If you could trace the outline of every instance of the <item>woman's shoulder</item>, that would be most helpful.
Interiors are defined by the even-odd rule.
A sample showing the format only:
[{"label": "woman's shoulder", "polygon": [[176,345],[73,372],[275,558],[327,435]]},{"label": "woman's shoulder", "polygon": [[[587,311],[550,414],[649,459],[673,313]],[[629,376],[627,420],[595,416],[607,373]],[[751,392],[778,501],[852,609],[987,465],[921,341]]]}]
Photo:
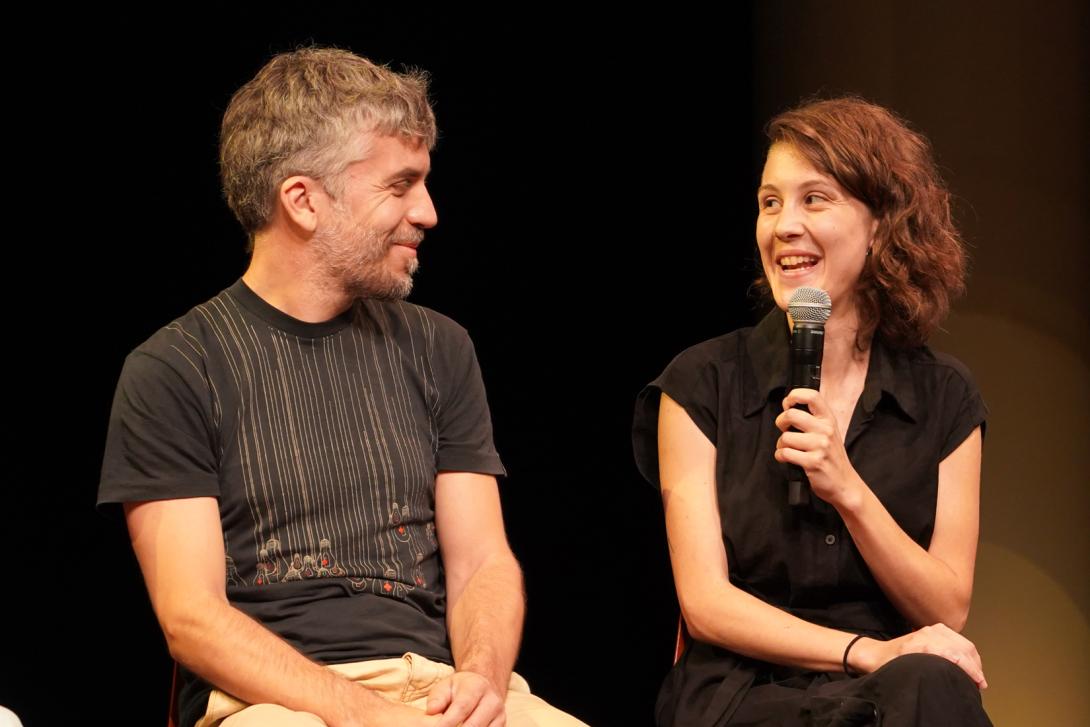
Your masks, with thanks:
[{"label": "woman's shoulder", "polygon": [[693,366],[699,366],[721,362],[728,362],[737,358],[740,352],[740,344],[746,337],[747,331],[752,329],[743,328],[694,344],[686,348],[674,357],[672,365],[679,364]]},{"label": "woman's shoulder", "polygon": [[983,426],[988,416],[988,410],[980,390],[968,367],[955,356],[925,346],[895,355],[902,363],[893,365],[891,387],[898,392],[898,399],[911,415],[933,422],[944,432],[949,431],[944,437],[943,458],[977,426]]},{"label": "woman's shoulder", "polygon": [[960,360],[952,354],[937,350],[925,345],[899,354],[911,367],[914,373],[914,377],[918,379],[922,378],[938,384],[950,383],[975,391],[977,387],[975,380],[969,368]]},{"label": "woman's shoulder", "polygon": [[752,344],[760,334],[760,326],[751,326],[741,328],[689,346],[674,357],[667,369],[696,370],[712,367],[717,368],[729,368],[743,360]]}]

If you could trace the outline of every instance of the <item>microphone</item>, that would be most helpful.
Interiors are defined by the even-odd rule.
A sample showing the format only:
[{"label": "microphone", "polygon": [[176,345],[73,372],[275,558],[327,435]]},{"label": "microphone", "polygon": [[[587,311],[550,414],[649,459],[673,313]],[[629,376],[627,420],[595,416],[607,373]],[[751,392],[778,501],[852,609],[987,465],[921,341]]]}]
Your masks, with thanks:
[{"label": "microphone", "polygon": [[[802,287],[793,292],[787,307],[793,323],[790,348],[789,390],[800,388],[819,389],[824,346],[824,326],[831,313],[831,298],[825,290],[809,287]],[[799,466],[791,464],[788,485],[788,501],[791,506],[803,506],[809,503],[809,489],[805,474]],[[797,408],[807,408],[800,404]]]}]

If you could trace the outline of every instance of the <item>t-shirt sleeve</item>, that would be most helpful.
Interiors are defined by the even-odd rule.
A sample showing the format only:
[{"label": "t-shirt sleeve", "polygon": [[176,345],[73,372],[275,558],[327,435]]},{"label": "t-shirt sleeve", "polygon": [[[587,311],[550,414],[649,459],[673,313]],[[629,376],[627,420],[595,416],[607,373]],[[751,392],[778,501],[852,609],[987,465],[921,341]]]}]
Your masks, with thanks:
[{"label": "t-shirt sleeve", "polygon": [[942,355],[940,361],[946,366],[944,419],[946,426],[939,461],[943,460],[961,445],[976,427],[980,426],[983,434],[986,427],[987,408],[970,372],[963,364],[949,356]]},{"label": "t-shirt sleeve", "polygon": [[473,344],[465,330],[451,323],[441,328],[436,342],[438,361],[442,362],[436,373],[439,390],[437,419],[438,433],[437,468],[443,471],[458,471],[502,475],[507,474],[494,445],[491,417],[481,373]]},{"label": "t-shirt sleeve", "polygon": [[219,495],[217,460],[212,443],[210,403],[207,396],[202,397],[194,387],[195,382],[187,380],[179,371],[158,357],[138,350],[126,359],[114,396],[98,493],[98,506],[110,503]]},{"label": "t-shirt sleeve", "polygon": [[660,376],[646,386],[637,397],[632,431],[633,447],[637,468],[646,480],[656,487],[660,486],[658,463],[658,419],[661,394],[665,393],[685,410],[696,425],[712,444],[716,444],[718,427],[717,405],[718,399],[718,381],[716,365],[707,353],[706,345],[692,348],[677,356],[667,367]]}]

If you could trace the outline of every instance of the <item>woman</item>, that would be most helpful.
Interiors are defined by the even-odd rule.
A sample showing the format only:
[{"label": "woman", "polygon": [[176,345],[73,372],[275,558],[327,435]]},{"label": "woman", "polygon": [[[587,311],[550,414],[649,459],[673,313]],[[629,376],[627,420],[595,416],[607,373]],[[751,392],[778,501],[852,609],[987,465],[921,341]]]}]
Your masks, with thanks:
[{"label": "woman", "polygon": [[[988,724],[978,692],[987,686],[978,653],[960,633],[968,615],[978,530],[979,478],[985,408],[972,379],[961,364],[924,346],[963,287],[965,256],[928,143],[887,110],[854,98],[812,102],[775,118],[768,127],[770,143],[758,195],[757,239],[766,287],[777,307],[757,326],[704,342],[682,353],[639,397],[633,431],[637,462],[646,478],[661,486],[677,592],[692,641],[663,685],[657,709],[659,725],[790,724]],[[820,389],[787,390],[790,322],[785,310],[793,292],[803,286],[825,289],[831,297]],[[802,467],[813,490],[809,505],[787,505],[788,464]]]}]

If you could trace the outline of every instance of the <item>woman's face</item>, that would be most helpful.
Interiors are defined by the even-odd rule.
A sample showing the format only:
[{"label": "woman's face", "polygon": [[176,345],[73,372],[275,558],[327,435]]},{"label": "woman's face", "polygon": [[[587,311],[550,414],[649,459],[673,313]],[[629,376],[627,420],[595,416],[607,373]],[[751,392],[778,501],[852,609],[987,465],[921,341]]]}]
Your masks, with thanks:
[{"label": "woman's face", "polygon": [[756,237],[765,274],[777,306],[785,310],[794,291],[803,285],[824,290],[831,296],[834,316],[854,309],[853,294],[876,230],[877,221],[865,204],[848,194],[836,180],[818,171],[791,145],[776,142],[769,150],[758,191],[758,214],[756,226]]}]

